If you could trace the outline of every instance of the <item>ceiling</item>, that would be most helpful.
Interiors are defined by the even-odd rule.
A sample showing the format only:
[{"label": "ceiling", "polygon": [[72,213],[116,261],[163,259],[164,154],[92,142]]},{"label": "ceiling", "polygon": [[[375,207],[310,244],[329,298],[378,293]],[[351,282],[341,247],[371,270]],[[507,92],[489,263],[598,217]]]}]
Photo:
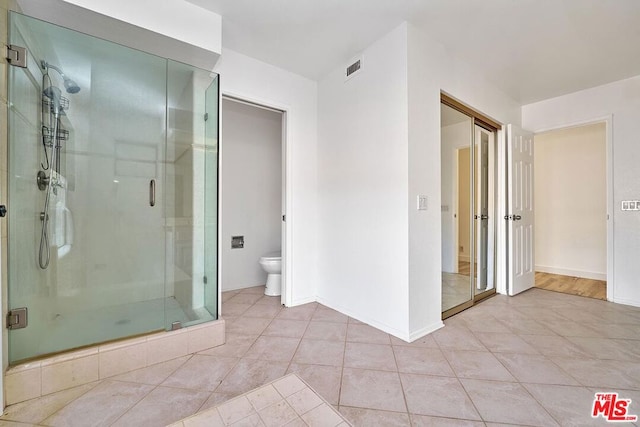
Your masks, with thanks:
[{"label": "ceiling", "polygon": [[223,16],[223,46],[317,81],[336,67],[343,65],[352,57],[405,20],[419,27],[519,103],[525,104],[630,77],[640,74],[640,0],[335,0],[186,0]]}]

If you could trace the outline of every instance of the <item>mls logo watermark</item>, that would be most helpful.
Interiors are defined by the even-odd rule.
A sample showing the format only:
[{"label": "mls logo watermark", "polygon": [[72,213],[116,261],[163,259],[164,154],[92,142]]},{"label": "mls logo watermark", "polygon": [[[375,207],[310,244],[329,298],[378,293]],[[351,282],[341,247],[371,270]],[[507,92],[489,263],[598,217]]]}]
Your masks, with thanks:
[{"label": "mls logo watermark", "polygon": [[596,393],[591,414],[592,418],[597,418],[601,415],[607,422],[634,422],[638,420],[638,416],[628,414],[630,408],[631,399],[626,399],[618,398],[618,393],[612,392],[607,392],[605,393]]}]

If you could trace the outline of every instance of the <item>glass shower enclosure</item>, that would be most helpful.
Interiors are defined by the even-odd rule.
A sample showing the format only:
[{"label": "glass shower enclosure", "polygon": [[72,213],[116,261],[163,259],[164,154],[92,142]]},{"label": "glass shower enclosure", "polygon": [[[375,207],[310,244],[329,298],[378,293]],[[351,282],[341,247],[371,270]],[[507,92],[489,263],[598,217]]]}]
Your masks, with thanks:
[{"label": "glass shower enclosure", "polygon": [[146,333],[182,327],[217,319],[217,196],[219,79],[216,74],[11,12],[9,29],[10,45],[25,49],[26,64],[9,67],[9,104],[8,297],[11,320],[16,320],[9,330],[9,360],[11,364],[31,358]]}]

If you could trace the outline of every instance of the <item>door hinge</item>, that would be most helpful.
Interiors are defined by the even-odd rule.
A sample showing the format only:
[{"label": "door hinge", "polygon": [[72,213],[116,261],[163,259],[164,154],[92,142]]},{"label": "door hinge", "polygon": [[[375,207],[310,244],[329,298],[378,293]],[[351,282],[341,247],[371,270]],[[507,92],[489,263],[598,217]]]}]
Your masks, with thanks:
[{"label": "door hinge", "polygon": [[25,68],[27,67],[27,52],[26,48],[20,46],[14,45],[8,45],[7,48],[7,52],[6,59],[10,65]]},{"label": "door hinge", "polygon": [[203,283],[206,284],[208,283],[208,279],[206,275],[204,276],[203,277]]},{"label": "door hinge", "polygon": [[286,215],[282,215],[282,221],[285,222],[286,222]]},{"label": "door hinge", "polygon": [[210,114],[206,113],[204,115],[204,121],[207,121],[209,117],[209,115]]},{"label": "door hinge", "polygon": [[19,308],[10,310],[7,315],[7,320],[6,327],[11,330],[15,329],[19,329],[27,327],[28,321],[27,309],[27,307]]}]

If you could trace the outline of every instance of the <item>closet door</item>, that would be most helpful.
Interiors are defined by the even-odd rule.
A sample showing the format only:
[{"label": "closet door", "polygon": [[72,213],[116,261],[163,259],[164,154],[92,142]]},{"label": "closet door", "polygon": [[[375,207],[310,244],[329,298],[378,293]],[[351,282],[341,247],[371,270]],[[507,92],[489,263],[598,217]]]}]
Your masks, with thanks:
[{"label": "closet door", "polygon": [[476,124],[475,129],[474,152],[474,240],[475,244],[474,265],[474,286],[476,295],[486,291],[494,289],[495,265],[495,164],[495,133]]}]

